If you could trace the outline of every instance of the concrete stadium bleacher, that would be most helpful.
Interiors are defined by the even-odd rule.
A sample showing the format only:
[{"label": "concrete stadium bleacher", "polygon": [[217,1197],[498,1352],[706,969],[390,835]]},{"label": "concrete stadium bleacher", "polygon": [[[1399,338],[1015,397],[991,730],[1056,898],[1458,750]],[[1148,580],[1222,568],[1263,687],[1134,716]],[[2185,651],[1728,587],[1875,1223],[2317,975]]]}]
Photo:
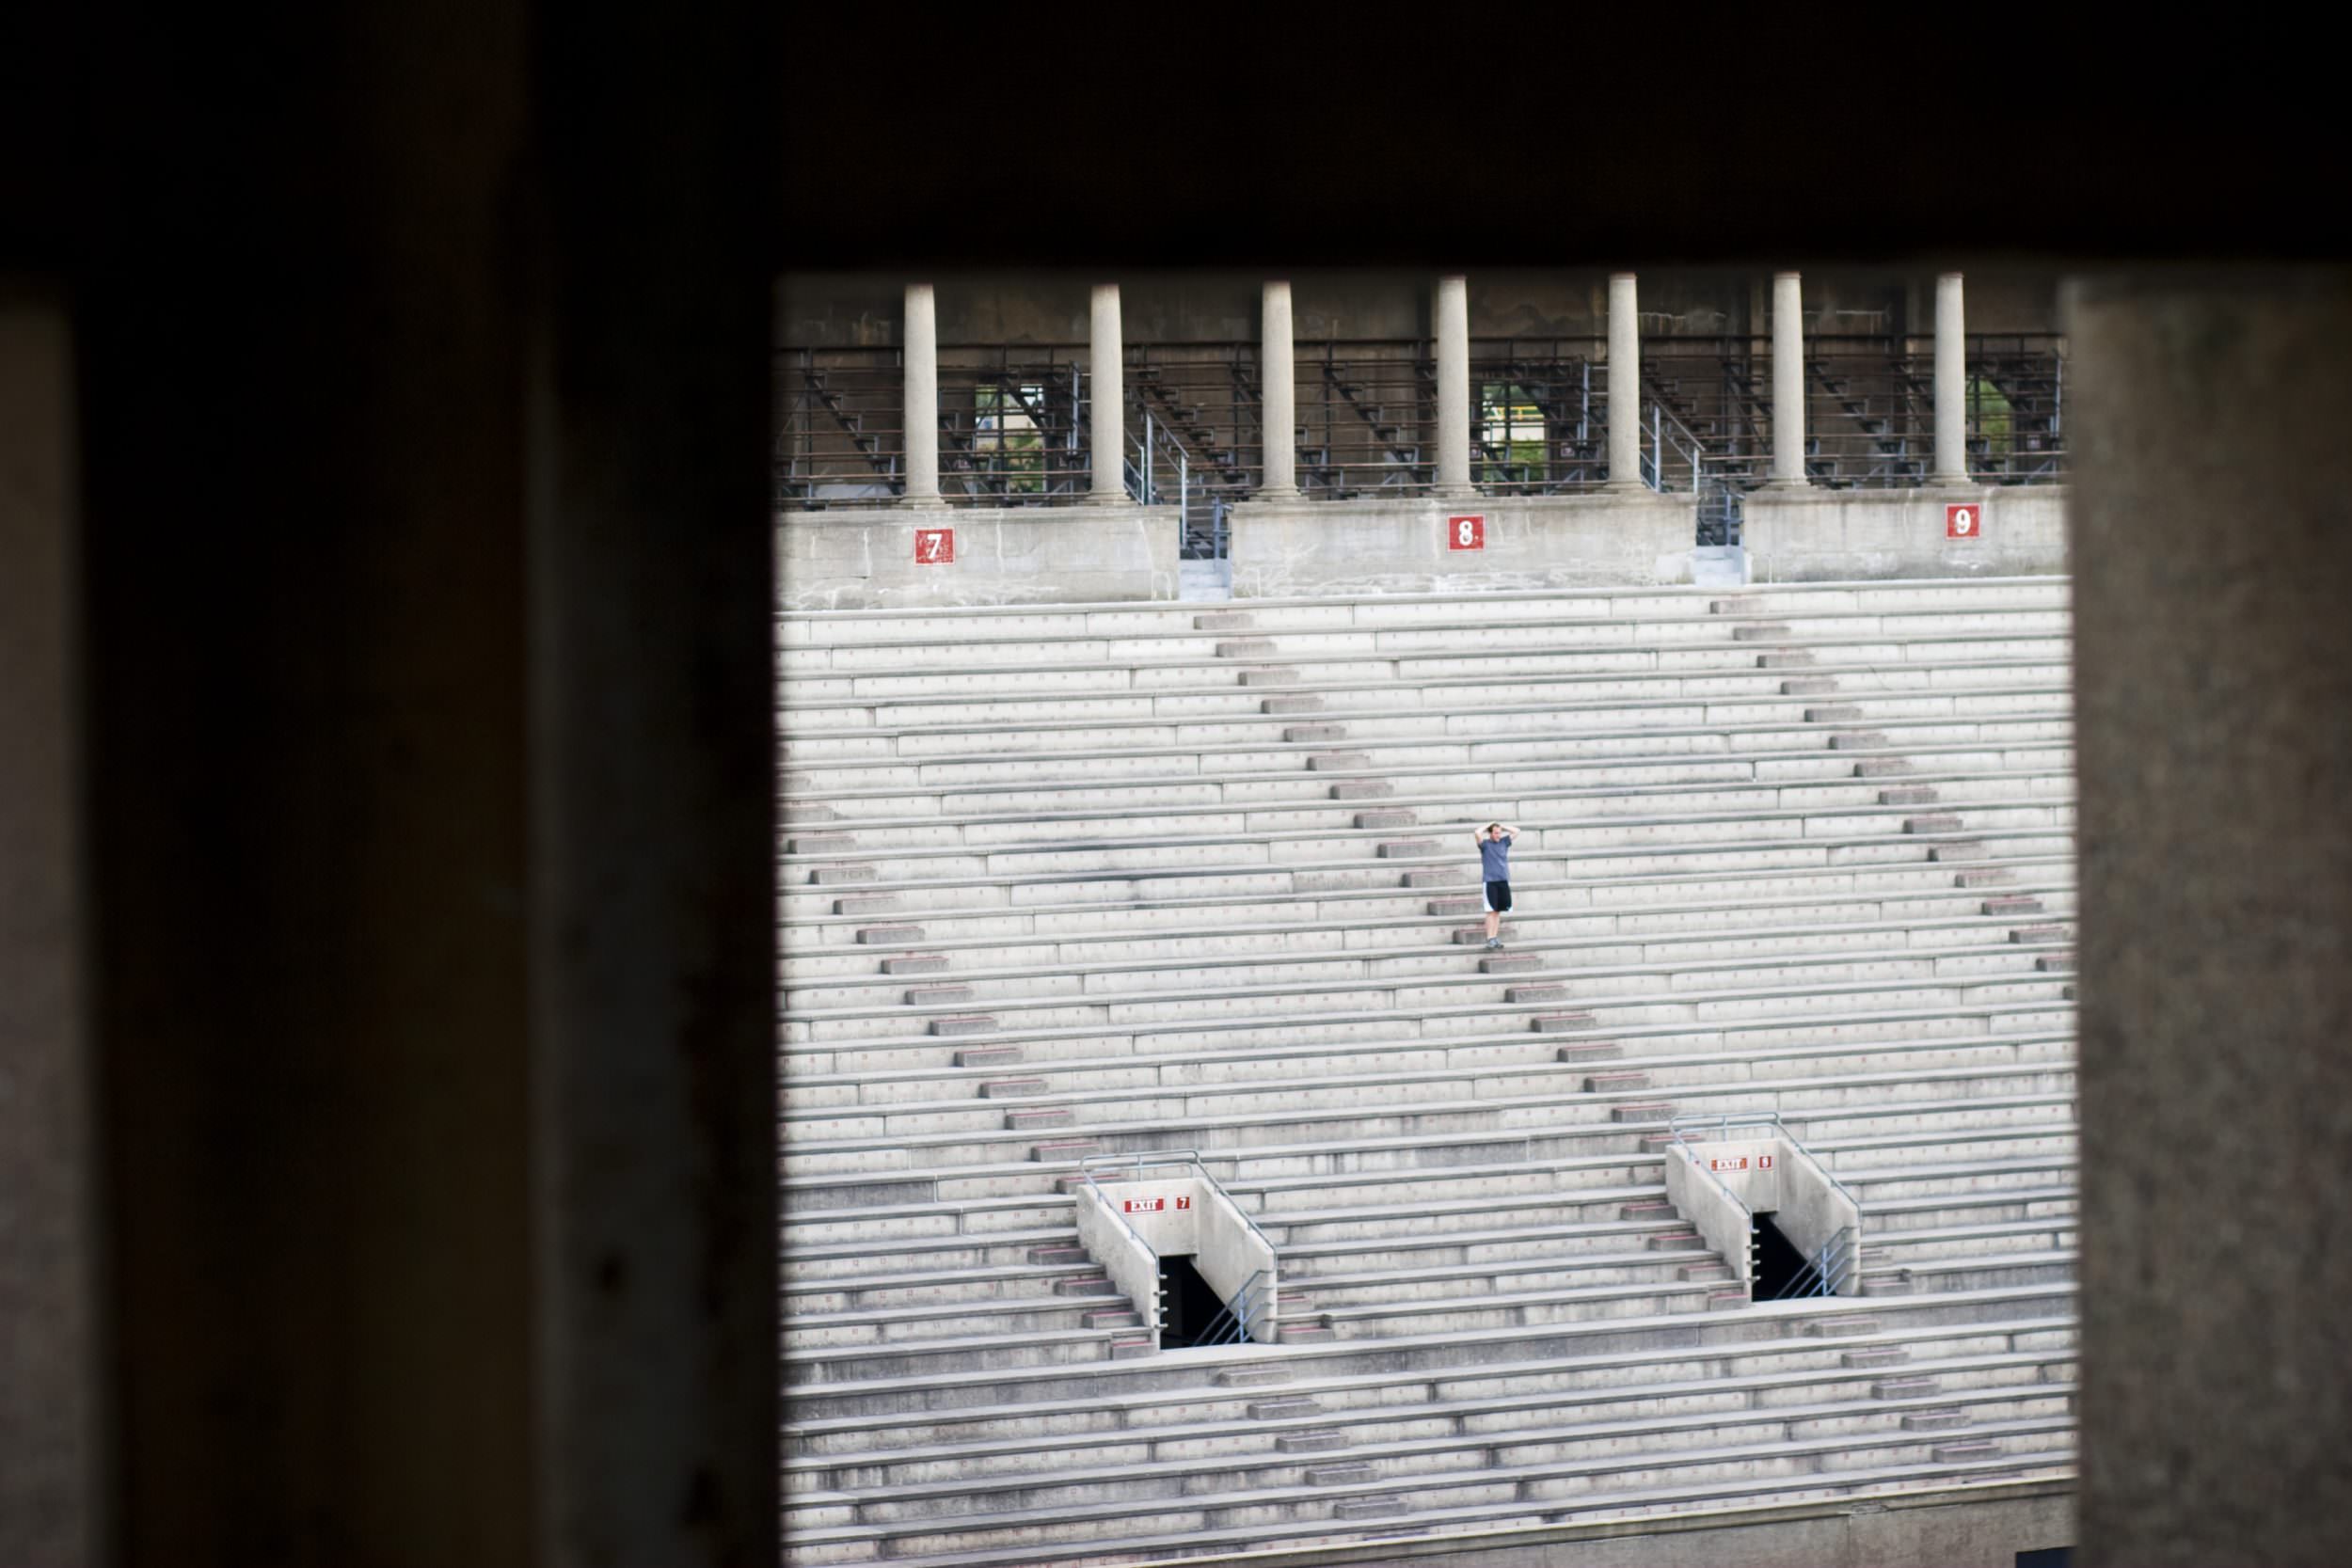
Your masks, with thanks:
[{"label": "concrete stadium bleacher", "polygon": [[[2073,806],[2067,584],[2019,579],[783,615],[779,620],[787,1542],[792,1561],[1098,1562],[2071,1471],[2074,1251]],[[1078,1245],[1072,1185],[1087,1154],[1194,1148],[1283,1257],[1279,1344],[1153,1352],[1135,1310]],[[1670,1117],[1773,1110],[1863,1202],[1862,1299],[1749,1305],[1663,1195]],[[1492,818],[1519,825],[1504,950],[1485,951],[1470,832]]]}]

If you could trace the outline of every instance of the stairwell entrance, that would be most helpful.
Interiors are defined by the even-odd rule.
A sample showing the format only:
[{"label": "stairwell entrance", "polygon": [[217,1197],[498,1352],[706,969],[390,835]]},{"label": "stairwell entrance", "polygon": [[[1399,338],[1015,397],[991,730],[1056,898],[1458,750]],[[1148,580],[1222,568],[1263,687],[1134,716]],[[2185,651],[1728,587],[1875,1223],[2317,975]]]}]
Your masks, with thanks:
[{"label": "stairwell entrance", "polygon": [[1163,1349],[1187,1348],[1218,1341],[1211,1337],[1212,1327],[1228,1315],[1218,1292],[1199,1274],[1193,1254],[1164,1254],[1160,1257],[1159,1281],[1161,1318],[1161,1344]]},{"label": "stairwell entrance", "polygon": [[1791,1242],[1774,1221],[1774,1212],[1757,1212],[1753,1217],[1751,1254],[1754,1271],[1753,1299],[1759,1301],[1777,1300],[1793,1293],[1799,1282],[1814,1273],[1805,1254]]},{"label": "stairwell entrance", "polygon": [[1132,1303],[1151,1350],[1278,1339],[1280,1295],[1277,1259],[1271,1243],[1191,1151],[1089,1156],[1082,1161],[1076,1219],[1080,1242],[1119,1291]]},{"label": "stairwell entrance", "polygon": [[1777,1113],[1675,1118],[1665,1174],[1668,1201],[1693,1225],[1706,1243],[1733,1266],[1736,1288],[1751,1302],[1857,1293],[1863,1212],[1851,1192],[1781,1124]]}]

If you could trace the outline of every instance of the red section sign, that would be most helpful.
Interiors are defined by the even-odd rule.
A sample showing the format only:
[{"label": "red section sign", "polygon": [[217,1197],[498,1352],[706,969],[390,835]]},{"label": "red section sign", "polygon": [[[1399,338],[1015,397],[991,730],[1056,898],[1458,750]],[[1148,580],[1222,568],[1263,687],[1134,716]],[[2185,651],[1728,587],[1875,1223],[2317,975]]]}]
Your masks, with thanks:
[{"label": "red section sign", "polygon": [[1193,1201],[1189,1196],[1179,1196],[1175,1201],[1175,1208],[1180,1211],[1189,1210]]},{"label": "red section sign", "polygon": [[936,563],[952,562],[955,559],[953,529],[917,529],[914,534],[914,561],[919,563]]},{"label": "red section sign", "polygon": [[1452,516],[1447,519],[1447,534],[1449,549],[1484,549],[1484,518],[1482,515]]},{"label": "red section sign", "polygon": [[1971,503],[1947,505],[1947,537],[1953,539],[1974,538],[1980,535],[1983,524],[1981,507]]}]

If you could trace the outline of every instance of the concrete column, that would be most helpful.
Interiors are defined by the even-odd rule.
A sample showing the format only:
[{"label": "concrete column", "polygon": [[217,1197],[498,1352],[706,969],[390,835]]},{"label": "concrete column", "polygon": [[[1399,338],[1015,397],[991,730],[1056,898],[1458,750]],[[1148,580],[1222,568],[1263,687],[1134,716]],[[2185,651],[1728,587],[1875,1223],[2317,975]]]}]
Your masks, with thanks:
[{"label": "concrete column", "polygon": [[1934,362],[1933,366],[1934,460],[1931,479],[1938,483],[1963,484],[1968,483],[1964,449],[1966,380],[1963,274],[1946,273],[1937,277],[1934,314]]},{"label": "concrete column", "polygon": [[2352,1409],[2352,1249],[2343,1245],[2341,1175],[2352,1159],[2352,542],[2342,502],[2352,483],[2352,273],[2252,268],[2191,277],[2088,280],[2066,291],[2074,482],[2071,489],[2080,805],[2081,1560],[2092,1568],[2153,1568],[2217,1562],[2337,1563],[2352,1556],[2352,1466],[2344,1459],[2344,1412]]},{"label": "concrete column", "polygon": [[[80,433],[91,1027],[97,1058],[108,1432],[111,1560],[210,1567],[251,1562],[771,1563],[778,1561],[772,513],[756,455],[769,450],[773,305],[771,21],[751,9],[651,35],[501,0],[472,8],[465,51],[407,48],[405,12],[371,0],[240,40],[277,68],[243,84],[233,124],[211,111],[213,72],[133,69],[90,88],[89,126],[169,123],[168,138],[85,136],[91,186],[121,195],[107,222],[78,236],[72,310]],[[0,540],[0,621],[24,565]],[[173,257],[173,288],[153,288],[152,255]],[[367,178],[332,179],[362,149]]]},{"label": "concrete column", "polygon": [[1604,489],[1622,492],[1646,489],[1640,477],[1640,457],[1642,404],[1639,373],[1637,279],[1633,273],[1612,274],[1609,286],[1607,385],[1609,396],[1607,435],[1608,476]]},{"label": "concrete column", "polygon": [[1294,368],[1294,338],[1290,284],[1286,281],[1268,281],[1263,289],[1261,361],[1263,388],[1263,478],[1256,497],[1268,500],[1296,499],[1295,446],[1295,416]]},{"label": "concrete column", "polygon": [[1807,483],[1804,463],[1805,408],[1801,275],[1793,271],[1774,274],[1772,300],[1773,426],[1773,459],[1771,484],[1774,487],[1802,487]]},{"label": "concrete column", "polygon": [[926,282],[906,285],[903,325],[905,467],[904,500],[910,503],[930,503],[940,499],[936,331],[933,286]]},{"label": "concrete column", "polygon": [[1440,277],[1437,285],[1435,315],[1438,367],[1437,495],[1463,499],[1477,494],[1470,481],[1470,407],[1466,277],[1456,276]]},{"label": "concrete column", "polygon": [[10,296],[0,281],[0,1560],[74,1567],[103,1561],[100,1418],[95,1150],[90,1133],[92,1061],[87,846],[82,785],[79,549],[69,321],[54,300]]},{"label": "concrete column", "polygon": [[1089,369],[1091,381],[1091,500],[1098,504],[1118,504],[1129,500],[1123,485],[1123,374],[1120,290],[1116,283],[1096,285],[1092,290]]}]

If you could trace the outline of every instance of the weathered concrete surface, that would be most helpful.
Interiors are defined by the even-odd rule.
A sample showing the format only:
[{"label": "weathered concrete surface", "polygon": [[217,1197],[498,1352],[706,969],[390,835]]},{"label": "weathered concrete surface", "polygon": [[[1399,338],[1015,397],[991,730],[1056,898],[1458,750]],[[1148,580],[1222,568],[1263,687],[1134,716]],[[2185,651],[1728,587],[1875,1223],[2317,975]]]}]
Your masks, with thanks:
[{"label": "weathered concrete surface", "polygon": [[[1760,489],[1744,500],[1741,536],[1754,582],[2057,574],[2068,570],[2064,516],[2067,492],[2063,486],[1963,487],[1893,490]],[[1964,503],[1979,509],[1977,536],[1966,539],[1947,538],[1947,507]]]},{"label": "weathered concrete surface", "polygon": [[2352,275],[2265,269],[2183,279],[2084,283],[2072,300],[2079,467],[2074,519],[2080,809],[2084,1561],[2115,1566],[2352,1561],[2352,1226],[2341,1192],[2352,1153]]},{"label": "weathered concrete surface", "polygon": [[81,757],[79,533],[74,499],[70,325],[55,299],[11,293],[0,282],[0,1561],[72,1567],[101,1560],[93,1209],[87,883]]},{"label": "weathered concrete surface", "polygon": [[[1179,596],[1180,515],[1175,507],[1107,506],[999,508],[899,506],[784,513],[775,525],[782,603],[796,610],[873,609],[1174,599]],[[954,561],[917,562],[917,531],[952,529]]]},{"label": "weathered concrete surface", "polygon": [[367,1],[238,30],[233,65],[199,30],[136,6],[112,19],[87,119],[54,133],[98,202],[71,281],[80,422],[93,1043],[98,1074],[112,1554],[128,1563],[772,1564],[777,1559],[771,604],[765,546],[771,175],[770,13],[730,5],[672,13],[657,32],[497,1],[457,11]]},{"label": "weathered concrete surface", "polygon": [[[1439,499],[1321,501],[1294,504],[1242,503],[1230,514],[1233,591],[1236,598],[1332,594],[1447,592],[1489,589],[1688,582],[1695,531],[1695,511],[1689,498],[1645,492],[1634,496],[1489,497],[1463,501]],[[1451,548],[1448,519],[1464,515],[1484,517],[1484,548]]]},{"label": "weathered concrete surface", "polygon": [[[1833,1498],[1773,1506],[1715,1509],[1658,1516],[1250,1552],[1245,1560],[1254,1568],[2012,1568],[2021,1552],[2072,1544],[2076,1540],[2072,1483],[2060,1481],[2003,1481],[1925,1495]],[[1243,1558],[1218,1554],[1136,1564],[1136,1568],[1241,1562]]]}]

